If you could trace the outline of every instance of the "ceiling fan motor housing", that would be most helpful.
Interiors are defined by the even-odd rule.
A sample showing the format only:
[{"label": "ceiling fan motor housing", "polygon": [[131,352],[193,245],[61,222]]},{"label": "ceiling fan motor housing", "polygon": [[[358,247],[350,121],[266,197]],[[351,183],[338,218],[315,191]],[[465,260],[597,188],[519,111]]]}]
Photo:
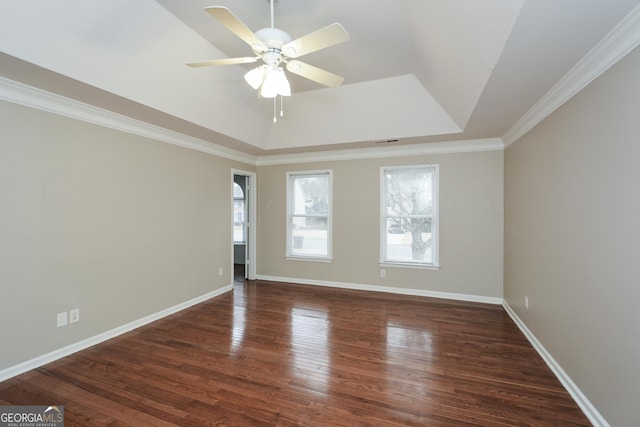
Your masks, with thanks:
[{"label": "ceiling fan motor housing", "polygon": [[292,40],[290,35],[284,31],[277,28],[264,28],[255,32],[255,34],[267,47],[280,50],[284,44],[288,43]]},{"label": "ceiling fan motor housing", "polygon": [[284,59],[282,54],[280,50],[273,48],[269,48],[269,50],[262,55],[262,59],[266,65],[267,65],[271,68],[278,66]]},{"label": "ceiling fan motor housing", "polygon": [[[286,32],[275,27],[273,16],[273,4],[275,0],[271,0],[271,27],[261,29],[254,33],[227,8],[222,6],[206,6],[205,10],[251,47],[255,56],[192,62],[186,64],[192,67],[255,63],[262,58],[264,64],[251,70],[245,77],[253,88],[264,87],[267,77],[275,81],[281,82],[279,91],[273,92],[284,96],[289,96],[290,90],[284,71],[280,64],[286,63],[286,70],[292,73],[334,89],[343,82],[343,78],[327,71],[296,60],[302,56],[347,41],[350,36],[339,23],[334,23],[292,41],[291,36]],[[271,92],[261,94],[264,97],[270,97]]]},{"label": "ceiling fan motor housing", "polygon": [[266,52],[254,49],[254,53],[261,56],[265,64],[266,64],[271,68],[277,67],[282,62],[284,58],[281,50],[282,46],[291,41],[290,35],[284,31],[277,28],[264,28],[256,31],[255,35],[266,45],[268,49]]}]

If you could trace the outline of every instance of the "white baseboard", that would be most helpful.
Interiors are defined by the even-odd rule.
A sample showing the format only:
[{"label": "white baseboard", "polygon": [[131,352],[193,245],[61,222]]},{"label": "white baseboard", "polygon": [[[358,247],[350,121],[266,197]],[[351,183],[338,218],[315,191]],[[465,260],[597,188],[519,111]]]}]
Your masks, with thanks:
[{"label": "white baseboard", "polygon": [[608,423],[555,360],[542,345],[524,323],[502,298],[489,297],[432,291],[359,284],[321,281],[309,279],[294,279],[290,278],[264,275],[258,275],[258,280],[292,283],[348,289],[360,290],[439,298],[446,299],[494,304],[501,304],[515,323],[552,371],[590,421],[596,427],[611,427]]},{"label": "white baseboard", "polygon": [[324,281],[308,279],[291,278],[263,275],[258,275],[256,279],[260,280],[291,283],[347,289],[390,293],[397,294],[428,297],[464,301],[501,305],[503,302],[503,298],[442,292],[436,291],[422,290],[371,285],[337,282]]},{"label": "white baseboard", "polygon": [[152,314],[121,326],[48,353],[18,364],[0,371],[0,382],[50,363],[72,354],[108,340],[145,325],[215,297],[220,295],[233,289],[233,285],[229,285],[201,296]]},{"label": "white baseboard", "polygon": [[[381,292],[475,302],[494,304],[501,304],[518,327],[536,350],[595,427],[610,427],[607,421],[592,404],[508,304],[501,298],[432,291],[338,282],[331,282],[306,279],[300,279],[263,275],[258,275],[256,279],[261,280],[358,290]],[[225,293],[233,289],[233,285],[229,285],[188,301],[168,308],[100,334],[4,369],[0,371],[0,382],[37,368],[125,333],[200,303]]]},{"label": "white baseboard", "polygon": [[611,427],[605,419],[581,391],[568,375],[539,341],[526,325],[509,305],[505,300],[502,305],[514,322],[543,359],[580,408],[594,426],[595,427]]}]

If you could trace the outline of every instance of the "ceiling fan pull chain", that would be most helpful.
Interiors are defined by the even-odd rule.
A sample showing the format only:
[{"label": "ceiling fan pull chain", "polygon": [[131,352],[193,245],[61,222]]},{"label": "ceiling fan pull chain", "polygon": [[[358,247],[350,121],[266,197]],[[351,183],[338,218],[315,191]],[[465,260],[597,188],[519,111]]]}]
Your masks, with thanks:
[{"label": "ceiling fan pull chain", "polygon": [[284,116],[283,96],[291,96],[291,86],[285,70],[312,81],[331,88],[338,87],[342,83],[343,78],[328,71],[293,59],[348,41],[349,35],[339,23],[334,23],[294,40],[284,31],[275,27],[275,0],[269,0],[271,28],[262,28],[254,33],[225,6],[212,6],[204,9],[229,30],[250,46],[254,56],[201,61],[186,63],[191,67],[213,66],[254,63],[262,59],[262,64],[248,71],[244,76],[245,81],[254,89],[258,91],[258,98],[274,98],[273,122],[277,124],[277,95],[281,95],[280,117]]},{"label": "ceiling fan pull chain", "polygon": [[274,124],[277,123],[277,117],[276,113],[277,109],[277,97],[276,95],[273,99],[274,104],[273,121]]}]

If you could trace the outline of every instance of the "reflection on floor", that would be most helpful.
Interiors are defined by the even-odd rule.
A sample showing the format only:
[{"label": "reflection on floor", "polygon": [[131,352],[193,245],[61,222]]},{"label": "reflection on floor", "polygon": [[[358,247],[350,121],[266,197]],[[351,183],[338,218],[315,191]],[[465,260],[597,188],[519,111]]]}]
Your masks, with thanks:
[{"label": "reflection on floor", "polygon": [[234,264],[234,283],[244,283],[245,277],[245,265],[243,264]]},{"label": "reflection on floor", "polygon": [[455,427],[462,426],[590,426],[588,420],[501,306],[420,297],[253,280],[234,284],[233,290],[140,328],[27,373],[0,383],[0,405],[36,405],[64,404],[66,425],[223,426],[403,426]]}]

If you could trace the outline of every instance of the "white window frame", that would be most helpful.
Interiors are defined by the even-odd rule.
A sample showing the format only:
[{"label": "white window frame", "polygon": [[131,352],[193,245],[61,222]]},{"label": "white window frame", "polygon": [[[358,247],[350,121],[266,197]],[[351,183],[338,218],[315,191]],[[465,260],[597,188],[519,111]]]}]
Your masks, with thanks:
[{"label": "white window frame", "polygon": [[[439,164],[425,164],[421,165],[391,166],[384,166],[380,168],[380,266],[416,268],[432,270],[437,270],[440,268],[439,261]],[[406,170],[413,169],[431,169],[433,173],[432,186],[432,204],[431,239],[432,263],[412,261],[400,261],[387,259],[386,255],[388,230],[387,229],[387,188],[385,180],[385,173],[388,171],[400,171],[404,169]]]},{"label": "white window frame", "polygon": [[[324,170],[298,171],[286,172],[286,195],[287,201],[286,216],[286,259],[293,260],[327,262],[332,262],[332,227],[333,215],[332,211],[333,205],[333,170],[328,169]],[[304,177],[324,176],[322,175],[328,175],[328,205],[327,216],[327,255],[312,255],[298,254],[293,252],[292,243],[292,232],[293,218],[307,215],[294,215],[293,196],[292,192],[294,188],[291,181],[295,178]],[[324,215],[308,215],[317,217],[324,217]]]}]

